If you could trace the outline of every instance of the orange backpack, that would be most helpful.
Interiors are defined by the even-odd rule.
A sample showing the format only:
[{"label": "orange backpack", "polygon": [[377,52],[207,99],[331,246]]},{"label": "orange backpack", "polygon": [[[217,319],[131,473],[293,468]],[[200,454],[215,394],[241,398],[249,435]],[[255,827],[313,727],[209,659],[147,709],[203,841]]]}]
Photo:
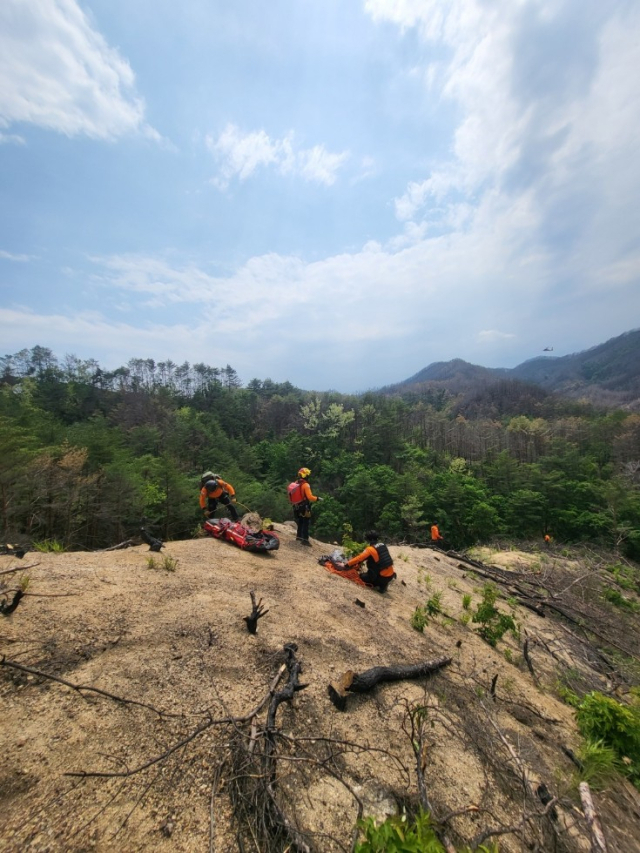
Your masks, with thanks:
[{"label": "orange backpack", "polygon": [[304,499],[302,490],[302,483],[295,481],[290,483],[288,487],[288,495],[290,503],[294,505],[301,503]]}]

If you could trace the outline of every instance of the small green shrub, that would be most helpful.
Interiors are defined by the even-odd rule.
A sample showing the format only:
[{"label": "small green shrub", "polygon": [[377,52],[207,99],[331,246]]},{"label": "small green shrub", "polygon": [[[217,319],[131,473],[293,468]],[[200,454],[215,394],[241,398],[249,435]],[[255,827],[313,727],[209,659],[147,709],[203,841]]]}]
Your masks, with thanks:
[{"label": "small green shrub", "polygon": [[482,588],[482,601],[477,605],[476,612],[473,616],[473,622],[481,625],[477,633],[490,645],[494,648],[507,631],[512,631],[517,637],[518,630],[515,620],[511,615],[501,613],[495,606],[498,595],[497,587],[489,583]]},{"label": "small green shrub", "polygon": [[602,740],[593,741],[588,739],[578,751],[577,756],[582,765],[576,776],[576,781],[581,782],[586,780],[593,789],[597,790],[604,786],[607,782],[622,770],[622,766],[614,748],[605,744]]},{"label": "small green shrub", "polygon": [[178,560],[168,555],[163,555],[159,562],[158,562],[154,556],[147,557],[147,568],[151,570],[162,570],[170,572],[175,572],[178,565]]},{"label": "small green shrub", "polygon": [[423,586],[425,590],[428,590],[432,582],[432,578],[424,569],[420,568],[418,574],[418,585],[422,588]]},{"label": "small green shrub", "polygon": [[424,608],[418,605],[411,616],[410,625],[416,630],[423,632],[428,622],[428,617]]},{"label": "small green shrub", "polygon": [[459,619],[460,623],[466,626],[470,622],[471,618],[471,614],[467,613],[464,613],[460,615]]},{"label": "small green shrub", "polygon": [[605,587],[603,591],[603,598],[618,607],[630,610],[633,612],[637,612],[640,608],[637,602],[631,600],[622,595],[619,591],[611,587]]},{"label": "small green shrub", "polygon": [[434,616],[441,612],[441,607],[442,591],[435,591],[432,595],[427,601],[425,605],[426,611],[429,616]]},{"label": "small green shrub", "polygon": [[462,605],[463,609],[468,610],[471,604],[472,598],[471,594],[464,594],[462,600]]},{"label": "small green shrub", "polygon": [[[412,821],[405,815],[389,817],[385,820],[377,823],[370,817],[360,821],[358,825],[363,837],[354,847],[354,853],[445,853],[445,848],[439,840],[431,825],[430,814],[421,810]],[[499,853],[497,845],[493,845],[476,847],[475,853]],[[470,853],[469,848],[465,847],[459,853]]]},{"label": "small green shrub", "polygon": [[599,741],[605,747],[613,749],[625,773],[638,788],[640,784],[640,705],[636,700],[630,705],[625,705],[610,697],[595,691],[586,695],[576,709],[576,719],[580,731],[587,741],[594,743]]},{"label": "small green shrub", "polygon": [[637,589],[637,583],[634,571],[631,567],[626,566],[622,564],[614,564],[605,567],[608,572],[612,574],[617,584],[623,589],[628,590]]},{"label": "small green shrub", "polygon": [[41,541],[33,542],[32,545],[33,550],[43,553],[62,553],[66,551],[65,545],[54,539],[47,539]]}]

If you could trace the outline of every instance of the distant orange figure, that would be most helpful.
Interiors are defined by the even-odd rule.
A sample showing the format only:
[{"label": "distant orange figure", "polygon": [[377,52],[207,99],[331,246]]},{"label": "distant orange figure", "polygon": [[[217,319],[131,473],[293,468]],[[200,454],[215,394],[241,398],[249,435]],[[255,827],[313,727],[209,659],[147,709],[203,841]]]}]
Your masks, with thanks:
[{"label": "distant orange figure", "polygon": [[444,546],[444,537],[441,535],[437,524],[434,523],[431,527],[431,541],[434,546],[439,548]]},{"label": "distant orange figure", "polygon": [[544,539],[545,544],[548,549],[551,545],[552,540],[550,535],[549,534],[545,534]]}]

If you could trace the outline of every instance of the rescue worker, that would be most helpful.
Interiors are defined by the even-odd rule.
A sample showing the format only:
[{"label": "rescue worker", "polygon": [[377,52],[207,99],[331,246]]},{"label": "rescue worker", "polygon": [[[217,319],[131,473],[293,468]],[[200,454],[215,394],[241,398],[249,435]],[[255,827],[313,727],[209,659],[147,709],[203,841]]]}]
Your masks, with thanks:
[{"label": "rescue worker", "polygon": [[236,500],[234,487],[229,483],[225,482],[219,475],[207,470],[201,477],[201,488],[199,502],[206,518],[212,517],[219,502],[226,507],[233,521],[238,521],[239,517],[236,509],[233,503]]},{"label": "rescue worker", "polygon": [[445,549],[445,544],[444,537],[440,533],[438,525],[435,522],[431,527],[431,545],[439,549]]},{"label": "rescue worker", "polygon": [[552,540],[551,536],[548,533],[544,535],[544,539],[545,545],[548,549],[549,547],[550,549]]},{"label": "rescue worker", "polygon": [[369,544],[360,554],[350,559],[346,565],[350,567],[357,566],[366,561],[367,571],[360,574],[360,579],[382,593],[386,591],[388,585],[396,576],[393,565],[393,561],[386,544],[377,541],[380,535],[373,529],[365,534],[365,539]]},{"label": "rescue worker", "polygon": [[313,495],[308,479],[311,473],[310,469],[304,467],[299,469],[297,479],[288,486],[288,495],[293,508],[293,512],[297,527],[296,540],[306,546],[311,546],[309,539],[309,529],[311,514],[311,504],[322,499]]}]

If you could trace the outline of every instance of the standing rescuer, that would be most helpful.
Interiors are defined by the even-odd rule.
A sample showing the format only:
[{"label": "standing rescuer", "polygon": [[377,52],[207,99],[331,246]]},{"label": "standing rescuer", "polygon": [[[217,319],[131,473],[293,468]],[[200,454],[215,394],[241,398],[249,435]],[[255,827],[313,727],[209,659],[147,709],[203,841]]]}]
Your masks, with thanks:
[{"label": "standing rescuer", "polygon": [[444,548],[444,537],[440,533],[438,525],[435,522],[431,527],[431,541],[433,546],[440,548]]},{"label": "standing rescuer", "polygon": [[380,592],[385,592],[390,581],[396,577],[391,556],[386,544],[378,541],[379,535],[377,531],[373,530],[365,533],[365,539],[369,544],[360,554],[347,561],[349,567],[357,566],[366,561],[368,571],[360,574],[360,579]]},{"label": "standing rescuer", "polygon": [[233,521],[237,521],[239,517],[236,509],[233,503],[235,500],[235,492],[234,488],[231,484],[226,482],[217,474],[207,470],[201,477],[200,506],[207,518],[213,516],[219,502],[226,507]]},{"label": "standing rescuer", "polygon": [[297,525],[297,529],[296,540],[306,546],[310,546],[309,537],[309,529],[311,514],[311,504],[322,499],[313,495],[308,479],[311,473],[310,469],[304,467],[299,469],[297,479],[288,485],[288,496],[293,508],[293,512]]}]

